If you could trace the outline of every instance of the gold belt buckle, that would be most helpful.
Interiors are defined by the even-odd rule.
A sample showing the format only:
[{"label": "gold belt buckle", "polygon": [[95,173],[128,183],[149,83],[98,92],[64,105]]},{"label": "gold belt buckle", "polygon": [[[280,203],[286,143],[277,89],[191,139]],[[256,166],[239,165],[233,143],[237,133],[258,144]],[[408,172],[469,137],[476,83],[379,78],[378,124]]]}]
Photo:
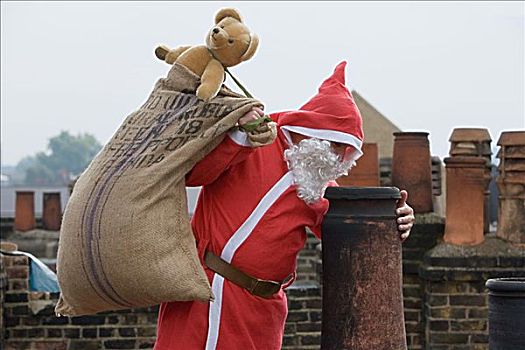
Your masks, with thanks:
[{"label": "gold belt buckle", "polygon": [[279,291],[281,287],[281,283],[275,282],[276,281],[257,279],[257,277],[254,285],[253,283],[253,285],[249,290],[251,294],[265,298],[269,298],[274,294]]}]

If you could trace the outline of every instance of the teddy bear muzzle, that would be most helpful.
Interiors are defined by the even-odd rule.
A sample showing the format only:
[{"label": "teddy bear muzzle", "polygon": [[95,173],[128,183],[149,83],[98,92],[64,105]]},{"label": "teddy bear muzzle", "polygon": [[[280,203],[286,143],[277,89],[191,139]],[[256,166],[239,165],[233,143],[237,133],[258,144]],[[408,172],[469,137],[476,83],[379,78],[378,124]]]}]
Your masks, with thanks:
[{"label": "teddy bear muzzle", "polygon": [[230,37],[226,31],[220,28],[216,27],[211,30],[211,31],[209,35],[210,43],[212,45],[210,45],[212,49],[220,49],[225,47],[228,46],[229,42],[229,37]]}]

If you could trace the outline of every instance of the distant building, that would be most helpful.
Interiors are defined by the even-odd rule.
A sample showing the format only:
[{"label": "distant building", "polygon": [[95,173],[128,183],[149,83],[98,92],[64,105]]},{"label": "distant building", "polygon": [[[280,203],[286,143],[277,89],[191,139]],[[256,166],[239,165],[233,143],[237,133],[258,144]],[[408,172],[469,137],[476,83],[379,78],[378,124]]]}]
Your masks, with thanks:
[{"label": "distant building", "polygon": [[354,90],[352,94],[363,118],[364,136],[364,142],[373,143],[377,143],[378,145],[379,158],[392,158],[394,140],[393,133],[401,131],[398,127],[376,109],[356,91]]},{"label": "distant building", "polygon": [[60,192],[61,198],[62,212],[69,198],[69,192],[68,188],[64,186],[60,187],[50,187],[28,186],[20,186],[4,185],[2,181],[0,201],[0,218],[14,218],[15,214],[16,195],[16,191],[33,191],[35,198],[35,215],[37,218],[42,216],[43,206],[43,194],[47,192]]}]

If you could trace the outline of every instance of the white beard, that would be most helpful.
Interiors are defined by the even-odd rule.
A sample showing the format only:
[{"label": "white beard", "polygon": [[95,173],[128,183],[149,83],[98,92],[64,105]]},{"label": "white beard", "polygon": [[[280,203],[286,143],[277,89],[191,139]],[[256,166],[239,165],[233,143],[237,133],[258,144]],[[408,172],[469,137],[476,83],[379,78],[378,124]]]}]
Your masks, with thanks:
[{"label": "white beard", "polygon": [[334,152],[330,146],[330,142],[313,138],[304,139],[297,145],[292,146],[283,153],[289,169],[293,175],[298,197],[308,204],[312,204],[320,200],[323,196],[327,187],[329,181],[333,181],[341,176],[346,175],[354,163],[352,160],[346,161],[341,161],[341,157]]}]

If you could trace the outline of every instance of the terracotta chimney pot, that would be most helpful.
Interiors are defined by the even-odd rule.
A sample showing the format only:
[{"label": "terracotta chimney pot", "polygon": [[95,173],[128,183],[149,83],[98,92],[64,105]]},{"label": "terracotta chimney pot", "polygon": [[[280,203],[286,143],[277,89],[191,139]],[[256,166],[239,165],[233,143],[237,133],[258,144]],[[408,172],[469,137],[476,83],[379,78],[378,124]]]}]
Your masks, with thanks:
[{"label": "terracotta chimney pot", "polygon": [[450,152],[449,151],[450,156],[481,156],[487,159],[490,165],[490,157],[492,153],[490,145],[491,139],[488,129],[484,128],[454,128],[449,139],[451,143]]},{"label": "terracotta chimney pot", "polygon": [[363,152],[363,156],[357,161],[357,165],[353,167],[347,176],[340,177],[336,182],[341,186],[356,186],[360,187],[367,186],[375,187],[380,186],[378,146],[376,143],[364,143],[362,148]]},{"label": "terracotta chimney pot", "polygon": [[525,244],[525,131],[502,132],[497,144],[501,147],[498,156],[500,158],[499,171],[499,175],[496,182],[500,193],[499,200],[499,207],[497,236],[514,243]]},{"label": "terracotta chimney pot", "polygon": [[481,157],[472,157],[451,157],[445,158],[446,170],[446,222],[444,240],[445,242],[457,245],[476,245],[484,242],[484,193],[487,181],[485,174],[485,169],[486,161]]},{"label": "terracotta chimney pot", "polygon": [[395,137],[392,163],[392,185],[408,191],[409,197],[408,201],[417,214],[433,212],[432,189],[431,161],[428,132],[394,132]]},{"label": "terracotta chimney pot", "polygon": [[60,230],[61,220],[62,215],[60,197],[60,192],[55,192],[51,193],[44,193],[43,198],[43,215],[42,219],[44,228],[47,230],[51,230],[56,231]]},{"label": "terracotta chimney pot", "polygon": [[34,201],[34,191],[16,191],[15,218],[14,228],[18,231],[28,231],[34,229],[36,226],[35,214]]},{"label": "terracotta chimney pot", "polygon": [[454,128],[449,139],[451,143],[449,154],[452,156],[482,156],[486,161],[486,171],[485,175],[488,179],[485,190],[484,207],[485,205],[484,218],[484,232],[487,233],[490,231],[490,213],[489,209],[490,197],[489,185],[491,177],[492,167],[492,162],[491,157],[492,153],[491,146],[491,138],[488,129],[484,128]]}]

